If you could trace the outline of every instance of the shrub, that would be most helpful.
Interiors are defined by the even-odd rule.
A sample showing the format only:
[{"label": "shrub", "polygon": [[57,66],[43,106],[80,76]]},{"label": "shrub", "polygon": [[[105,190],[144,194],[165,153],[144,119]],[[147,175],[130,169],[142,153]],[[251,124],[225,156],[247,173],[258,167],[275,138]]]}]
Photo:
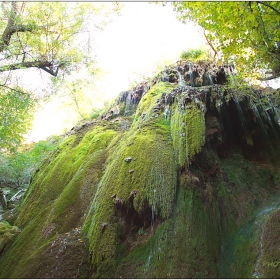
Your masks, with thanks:
[{"label": "shrub", "polygon": [[32,173],[46,155],[51,151],[57,146],[57,141],[40,141],[31,148],[20,151],[16,151],[11,153],[0,153],[0,185],[8,185],[18,187],[28,184]]},{"label": "shrub", "polygon": [[200,49],[189,49],[186,51],[182,51],[180,57],[183,60],[191,60],[196,61],[201,60],[205,60],[209,59],[209,57],[208,53],[204,50]]}]

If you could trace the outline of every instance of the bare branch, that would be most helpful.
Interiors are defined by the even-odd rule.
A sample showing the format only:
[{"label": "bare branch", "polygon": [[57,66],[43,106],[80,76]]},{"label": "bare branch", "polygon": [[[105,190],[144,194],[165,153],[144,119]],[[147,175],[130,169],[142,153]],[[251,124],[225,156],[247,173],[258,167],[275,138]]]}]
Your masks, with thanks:
[{"label": "bare branch", "polygon": [[55,77],[57,76],[59,68],[59,67],[58,65],[56,69],[54,72],[53,67],[48,67],[50,68],[44,67],[38,67],[41,69]]},{"label": "bare branch", "polygon": [[206,31],[202,26],[201,29],[206,40],[209,46],[210,46],[214,53],[214,61],[216,61],[216,57],[218,56],[218,53],[211,41],[209,40],[206,34]]}]

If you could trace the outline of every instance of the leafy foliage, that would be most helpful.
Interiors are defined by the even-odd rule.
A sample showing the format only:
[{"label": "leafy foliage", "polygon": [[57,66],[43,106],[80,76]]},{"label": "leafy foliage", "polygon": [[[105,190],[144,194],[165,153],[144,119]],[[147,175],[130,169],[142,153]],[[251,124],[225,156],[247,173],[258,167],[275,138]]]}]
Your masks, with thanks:
[{"label": "leafy foliage", "polygon": [[31,121],[33,116],[34,100],[30,95],[23,92],[19,90],[8,90],[3,87],[0,93],[0,148],[13,149],[17,147],[21,142],[23,138],[23,134],[27,132],[31,125]]},{"label": "leafy foliage", "polygon": [[[223,61],[235,61],[239,70],[243,70],[244,74],[252,75],[258,78],[272,79],[280,76],[280,2],[255,1],[253,2],[213,2],[174,2],[175,11],[179,14],[180,21],[191,20],[196,22],[205,29],[205,35],[207,40],[213,44],[222,55]],[[265,70],[267,75],[262,75]]]},{"label": "leafy foliage", "polygon": [[18,151],[11,153],[0,153],[0,183],[9,184],[17,187],[22,186],[29,183],[30,178],[33,172],[45,156],[57,146],[56,141],[53,143],[49,141],[41,141],[36,144],[30,149],[23,151]]},{"label": "leafy foliage", "polygon": [[59,70],[70,71],[80,63],[90,63],[90,58],[80,47],[81,43],[76,40],[76,36],[81,32],[86,31],[85,26],[90,13],[96,14],[97,10],[93,4],[89,3],[46,2],[28,2],[30,3],[11,2],[13,3],[3,2],[0,11],[0,17],[2,20],[0,24],[0,32],[2,35],[0,42],[0,48],[1,58],[0,72],[35,67],[41,69],[54,76],[57,76]]},{"label": "leafy foliage", "polygon": [[[22,79],[27,69],[34,68],[40,70],[40,74],[47,73],[50,77],[63,79],[65,75],[82,68],[92,73],[95,71],[94,58],[89,46],[91,42],[90,35],[93,30],[104,27],[111,19],[108,15],[119,10],[120,6],[107,6],[99,3],[61,2],[0,2],[0,9],[0,129],[0,149],[14,149],[23,139],[22,135],[30,128],[35,102],[35,93],[27,89],[27,82]],[[71,89],[72,93],[77,89]],[[104,21],[104,14],[107,16]],[[48,87],[47,91],[52,92]],[[79,92],[83,89],[79,87]],[[81,105],[76,102],[78,107]]]}]

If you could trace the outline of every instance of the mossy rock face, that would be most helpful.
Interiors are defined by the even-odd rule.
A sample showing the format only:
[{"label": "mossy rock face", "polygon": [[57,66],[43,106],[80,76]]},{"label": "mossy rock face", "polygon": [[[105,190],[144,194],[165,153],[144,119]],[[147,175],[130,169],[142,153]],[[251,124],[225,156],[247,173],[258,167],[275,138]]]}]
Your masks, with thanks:
[{"label": "mossy rock face", "polygon": [[[277,175],[272,171],[264,171],[257,165],[244,159],[238,154],[234,154],[225,160],[221,160],[216,156],[206,154],[204,150],[200,157],[196,159],[196,167],[191,167],[192,171],[186,171],[180,175],[180,186],[172,215],[166,220],[154,225],[154,231],[149,231],[148,236],[143,240],[139,237],[135,245],[119,263],[115,276],[125,278],[221,278],[225,277],[249,278],[253,276],[255,261],[258,255],[258,248],[256,230],[253,219],[251,228],[247,226],[251,221],[254,211],[255,204],[261,205],[263,199],[269,199],[274,192],[278,188],[275,182],[271,181],[271,176]],[[210,163],[217,162],[215,175],[205,162],[210,159]],[[206,173],[211,171],[212,176],[205,177]]]},{"label": "mossy rock face", "polygon": [[153,236],[145,243],[141,243],[123,259],[117,271],[117,277],[158,278],[216,278],[217,274],[217,261],[219,257],[219,225],[215,223],[219,220],[213,213],[209,213],[207,207],[203,205],[203,201],[197,198],[197,192],[192,190],[184,191],[180,189],[173,216],[158,226]]},{"label": "mossy rock face", "polygon": [[261,276],[265,278],[271,278],[280,279],[280,238],[279,240],[280,232],[280,210],[278,209],[272,213],[269,217],[261,234],[263,235],[261,240],[262,244],[262,255],[260,261],[259,268]]},{"label": "mossy rock face", "polygon": [[[4,244],[0,260],[0,277],[5,278],[214,278],[250,278],[253,274],[259,254],[259,244],[258,209],[269,204],[272,197],[279,195],[280,184],[279,139],[280,131],[276,120],[275,107],[271,106],[269,97],[258,100],[259,93],[253,90],[232,89],[228,87],[210,86],[200,89],[164,82],[138,88],[139,94],[130,108],[119,107],[113,112],[109,111],[102,120],[86,123],[71,131],[63,142],[41,165],[36,172],[13,221],[22,231],[17,237],[9,235],[15,228],[6,223],[0,223],[4,230],[2,235]],[[274,211],[268,219],[263,232],[262,261],[269,261],[280,256],[278,251],[271,252],[277,236],[278,211]],[[261,268],[261,275],[271,277],[279,272]],[[123,99],[130,102],[137,88]],[[133,116],[125,117],[119,116],[128,112],[127,108]]]},{"label": "mossy rock face", "polygon": [[[167,88],[161,84],[153,87],[144,97],[139,106],[135,120],[130,131],[122,137],[114,152],[108,159],[108,164],[105,172],[99,187],[98,193],[92,204],[90,213],[87,219],[90,223],[89,230],[89,237],[93,258],[93,264],[97,274],[96,277],[113,277],[109,274],[104,274],[108,265],[113,266],[115,261],[118,249],[118,236],[122,236],[127,234],[134,235],[142,227],[149,228],[153,215],[164,219],[169,217],[172,212],[172,208],[175,198],[177,179],[176,167],[170,135],[170,126],[168,122],[164,120],[163,114],[153,118],[153,109],[156,105],[156,101]],[[139,120],[137,116],[142,115],[145,111],[145,118]],[[129,225],[135,223],[133,231],[128,229]],[[106,228],[102,229],[102,224],[106,224]],[[134,190],[136,195],[131,196]]]},{"label": "mossy rock face", "polygon": [[[73,135],[67,138],[58,148],[40,167],[40,171],[34,174],[32,183],[27,192],[22,203],[19,208],[19,215],[14,223],[22,228],[22,232],[16,240],[13,245],[0,262],[1,277],[7,278],[12,277],[20,277],[35,278],[40,277],[42,271],[38,265],[49,264],[51,256],[54,257],[58,253],[52,250],[52,243],[67,233],[69,233],[83,223],[84,216],[89,206],[89,202],[93,199],[99,182],[102,175],[104,166],[107,156],[107,149],[111,142],[117,135],[116,131],[102,127],[95,127],[93,130],[86,133],[78,144],[75,143],[76,137]],[[75,262],[75,246],[68,246],[66,251],[68,256],[71,260],[65,264],[64,270],[68,270],[67,265]],[[13,269],[13,255],[19,258],[18,266],[16,270]],[[41,258],[46,250],[53,252],[48,254]],[[80,240],[74,240],[78,247],[80,247]],[[76,259],[76,266],[80,263],[80,259]],[[85,252],[84,247],[81,251]],[[78,239],[83,238],[80,235]]]},{"label": "mossy rock face", "polygon": [[8,245],[11,245],[12,243],[16,237],[21,231],[19,228],[15,226],[11,226],[8,222],[5,221],[1,221],[0,224],[0,257],[4,250],[7,250]]}]

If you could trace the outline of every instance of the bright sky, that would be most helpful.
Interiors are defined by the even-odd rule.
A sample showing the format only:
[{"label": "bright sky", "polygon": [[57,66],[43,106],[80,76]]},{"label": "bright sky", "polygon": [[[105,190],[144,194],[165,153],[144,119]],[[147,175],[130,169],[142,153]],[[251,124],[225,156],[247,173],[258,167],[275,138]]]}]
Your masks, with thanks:
[{"label": "bright sky", "polygon": [[[176,18],[176,14],[173,10],[170,3],[164,7],[159,4],[143,2],[121,2],[124,6],[121,12],[121,16],[117,17],[101,32],[95,34],[95,43],[92,48],[97,59],[98,65],[104,73],[101,80],[96,82],[99,94],[108,99],[115,97],[121,92],[130,88],[131,83],[140,82],[142,76],[153,76],[156,72],[156,67],[164,62],[173,63],[179,59],[181,51],[190,48],[197,48],[204,44],[204,40],[195,27],[191,24],[182,24]],[[27,136],[27,141],[38,141],[54,134],[61,134],[63,131],[71,129],[74,124],[73,121],[69,121],[69,112],[61,110],[59,104],[52,102],[36,113],[32,131]]]},{"label": "bright sky", "polygon": [[156,65],[166,61],[173,63],[179,59],[181,51],[190,48],[198,48],[204,41],[203,37],[198,33],[196,28],[191,24],[182,24],[176,18],[176,14],[172,9],[170,3],[165,7],[154,3],[150,4],[146,2],[134,2],[130,3],[126,3],[122,11],[122,16],[119,17],[107,27],[104,33],[100,34],[95,49],[100,67],[109,73],[104,78],[104,83],[108,92],[115,96],[115,92],[119,92],[128,89],[129,83],[143,75],[147,76],[152,75],[156,69]]}]

